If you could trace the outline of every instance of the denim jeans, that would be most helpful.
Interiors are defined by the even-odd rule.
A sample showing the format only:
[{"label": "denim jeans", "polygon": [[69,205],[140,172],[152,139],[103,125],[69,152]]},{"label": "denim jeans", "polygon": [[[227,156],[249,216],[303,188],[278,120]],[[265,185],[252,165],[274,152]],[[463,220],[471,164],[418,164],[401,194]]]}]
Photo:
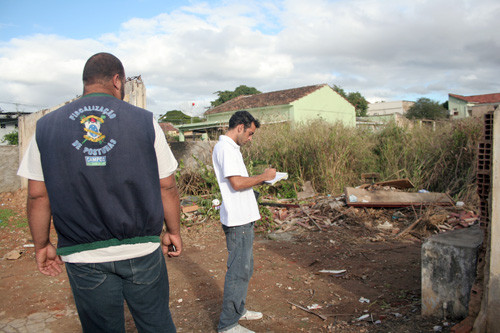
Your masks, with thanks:
[{"label": "denim jeans", "polygon": [[66,268],[83,330],[83,332],[117,332],[121,333],[125,332],[124,314],[124,300],[125,300],[134,319],[138,332],[176,332],[169,308],[169,284],[165,261],[161,247],[151,254],[137,258],[112,262],[85,264],[66,263]]},{"label": "denim jeans", "polygon": [[249,281],[253,272],[253,251],[254,229],[254,222],[239,226],[231,227],[222,226],[225,234],[228,253],[227,268],[227,272],[225,277],[224,292],[222,310],[218,327],[218,331],[227,330],[237,325],[238,321],[245,311],[245,304]]}]

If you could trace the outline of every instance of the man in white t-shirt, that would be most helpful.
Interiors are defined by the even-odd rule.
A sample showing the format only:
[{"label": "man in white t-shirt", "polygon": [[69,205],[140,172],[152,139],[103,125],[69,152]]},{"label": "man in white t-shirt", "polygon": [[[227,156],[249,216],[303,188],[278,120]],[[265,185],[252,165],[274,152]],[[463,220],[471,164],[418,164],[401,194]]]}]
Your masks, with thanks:
[{"label": "man in white t-shirt", "polygon": [[253,332],[238,324],[238,320],[254,320],[262,318],[262,313],[248,310],[245,307],[248,284],[253,272],[253,257],[254,221],[261,219],[256,198],[252,187],[275,177],[277,171],[272,168],[266,169],[261,175],[249,176],[240,151],[240,147],[251,141],[256,129],[260,127],[259,121],[246,111],[238,111],[229,119],[229,128],[225,135],[221,135],[212,155],[214,168],[221,192],[222,198],[222,204],[220,210],[221,223],[226,236],[226,241],[228,252],[227,271],[225,279],[223,305],[218,328],[219,332],[235,333],[240,332]]}]

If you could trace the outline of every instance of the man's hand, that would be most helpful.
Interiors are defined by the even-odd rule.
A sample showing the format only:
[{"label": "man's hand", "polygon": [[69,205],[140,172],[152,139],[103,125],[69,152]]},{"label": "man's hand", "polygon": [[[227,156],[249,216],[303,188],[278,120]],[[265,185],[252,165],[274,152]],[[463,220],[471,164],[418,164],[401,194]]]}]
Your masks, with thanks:
[{"label": "man's hand", "polygon": [[271,180],[275,178],[276,174],[276,169],[272,168],[266,168],[262,174],[264,181]]},{"label": "man's hand", "polygon": [[[180,234],[178,235],[174,235],[167,232],[163,235],[162,240],[162,250],[163,254],[167,254],[170,257],[177,257],[181,254],[182,250],[182,240]],[[175,247],[175,251],[174,252],[171,248],[169,251],[169,245],[173,245]]]},{"label": "man's hand", "polygon": [[232,176],[228,177],[230,183],[233,189],[237,191],[244,190],[260,184],[267,180],[273,180],[276,175],[276,169],[272,168],[267,168],[262,174],[254,176],[249,177],[237,176]]},{"label": "man's hand", "polygon": [[49,276],[56,276],[62,272],[62,268],[60,267],[63,263],[59,256],[56,254],[56,250],[54,246],[49,242],[45,247],[37,249],[35,247],[35,257],[38,269],[42,273]]}]

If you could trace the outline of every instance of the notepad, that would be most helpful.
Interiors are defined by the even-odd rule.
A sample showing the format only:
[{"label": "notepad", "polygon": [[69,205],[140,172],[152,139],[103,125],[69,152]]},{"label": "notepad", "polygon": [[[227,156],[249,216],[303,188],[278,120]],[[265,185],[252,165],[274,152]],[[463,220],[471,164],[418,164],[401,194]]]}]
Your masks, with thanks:
[{"label": "notepad", "polygon": [[265,181],[264,183],[268,184],[273,185],[277,182],[281,180],[288,179],[288,173],[284,172],[276,172],[276,175],[274,179]]}]

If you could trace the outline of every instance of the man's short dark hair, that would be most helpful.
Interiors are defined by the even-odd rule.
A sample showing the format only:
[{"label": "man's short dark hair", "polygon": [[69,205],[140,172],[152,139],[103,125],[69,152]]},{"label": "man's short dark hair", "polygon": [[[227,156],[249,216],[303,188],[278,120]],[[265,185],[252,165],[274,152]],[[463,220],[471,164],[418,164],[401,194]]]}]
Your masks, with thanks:
[{"label": "man's short dark hair", "polygon": [[111,54],[107,53],[97,53],[88,59],[84,67],[83,73],[82,77],[84,85],[89,85],[97,83],[101,83],[102,84],[112,79],[115,74],[119,74],[119,76],[123,81],[125,78],[125,73],[124,68],[121,62],[118,58]]},{"label": "man's short dark hair", "polygon": [[248,111],[244,110],[242,111],[238,111],[234,113],[231,117],[229,121],[229,129],[232,129],[241,124],[243,124],[245,129],[251,127],[252,123],[254,123],[256,128],[260,128],[260,122],[251,115]]}]

